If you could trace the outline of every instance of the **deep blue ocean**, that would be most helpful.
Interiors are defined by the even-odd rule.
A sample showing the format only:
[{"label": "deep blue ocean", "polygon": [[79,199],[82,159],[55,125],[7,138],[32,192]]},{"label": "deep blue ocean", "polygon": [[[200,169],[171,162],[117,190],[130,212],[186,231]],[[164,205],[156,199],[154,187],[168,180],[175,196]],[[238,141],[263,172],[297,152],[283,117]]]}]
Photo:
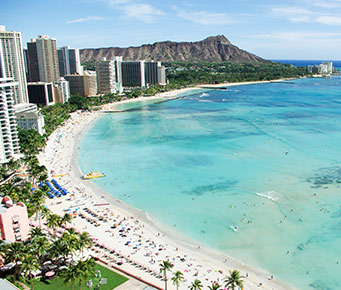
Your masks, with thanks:
[{"label": "deep blue ocean", "polygon": [[309,65],[318,65],[324,62],[332,61],[333,63],[333,65],[336,69],[341,70],[341,62],[340,60],[336,61],[332,60],[273,60],[271,61],[282,63],[286,63],[299,67],[305,67]]},{"label": "deep blue ocean", "polygon": [[244,262],[267,270],[274,275],[301,289],[341,289],[341,82],[341,76],[293,80],[283,82],[229,87],[225,90],[213,90],[158,104],[150,104],[122,113],[106,114],[94,123],[83,138],[78,159],[79,166],[83,172],[89,171],[88,156],[91,151],[94,169],[105,172],[107,177],[93,181],[111,195],[126,203],[145,211],[153,218],[172,226],[185,235],[239,259]]}]

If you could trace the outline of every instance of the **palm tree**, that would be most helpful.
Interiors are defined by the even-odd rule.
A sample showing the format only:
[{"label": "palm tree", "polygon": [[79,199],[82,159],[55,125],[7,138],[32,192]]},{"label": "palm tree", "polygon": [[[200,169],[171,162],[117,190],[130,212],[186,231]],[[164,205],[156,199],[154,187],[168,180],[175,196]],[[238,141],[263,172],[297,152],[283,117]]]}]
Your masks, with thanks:
[{"label": "palm tree", "polygon": [[19,167],[19,165],[17,161],[16,161],[12,158],[5,164],[8,170],[11,171],[16,171]]},{"label": "palm tree", "polygon": [[165,289],[166,290],[167,290],[167,271],[170,271],[173,267],[173,265],[167,260],[168,261],[164,261],[159,265],[160,267],[160,273],[164,273]]},{"label": "palm tree", "polygon": [[26,280],[28,275],[31,285],[31,289],[34,289],[33,281],[32,272],[38,269],[39,269],[39,264],[37,258],[33,255],[29,254],[25,254],[27,255],[24,255],[23,262],[21,268],[24,273],[24,276]]},{"label": "palm tree", "polygon": [[59,222],[59,226],[66,225],[67,223],[71,223],[72,219],[72,217],[67,213],[65,213],[61,218]]},{"label": "palm tree", "polygon": [[89,233],[85,232],[82,232],[79,236],[78,240],[79,248],[80,248],[82,253],[82,258],[83,256],[83,252],[84,248],[90,248],[92,245],[92,241]]},{"label": "palm tree", "polygon": [[37,238],[42,236],[46,236],[43,233],[41,228],[39,227],[33,228],[33,226],[30,230],[30,234],[32,239]]},{"label": "palm tree", "polygon": [[17,280],[19,271],[19,263],[22,259],[24,252],[26,251],[24,246],[22,242],[15,242],[10,244],[5,248],[6,263],[7,262],[11,262],[15,263],[14,279]]},{"label": "palm tree", "polygon": [[60,274],[63,279],[64,277],[63,286],[71,281],[72,290],[74,290],[74,283],[81,275],[81,270],[75,264],[71,264],[64,270]]},{"label": "palm tree", "polygon": [[193,283],[192,281],[192,283],[188,288],[191,290],[201,290],[203,286],[201,283],[201,281],[197,279],[195,279]]},{"label": "palm tree", "polygon": [[63,258],[64,262],[70,253],[69,247],[66,244],[65,246],[65,241],[62,239],[58,239],[52,243],[48,251],[49,256],[55,263],[59,258]]},{"label": "palm tree", "polygon": [[53,234],[54,238],[56,238],[56,228],[59,224],[60,223],[60,219],[61,219],[59,215],[55,214],[49,214],[47,217],[47,225],[48,227],[53,229]]},{"label": "palm tree", "polygon": [[[37,257],[39,262],[42,263],[44,262],[44,257],[47,253],[51,246],[49,239],[46,236],[42,235],[40,236],[35,236],[32,240],[32,245],[33,251],[32,251],[36,256]],[[40,228],[37,228],[33,230],[36,230]]]},{"label": "palm tree", "polygon": [[239,271],[237,270],[234,270],[230,271],[230,276],[228,276],[224,282],[226,283],[225,287],[227,288],[231,288],[233,290],[238,286],[238,287],[243,288],[243,282],[242,278],[246,278],[243,276],[241,276]]},{"label": "palm tree", "polygon": [[180,284],[180,282],[182,282],[184,278],[183,273],[181,271],[177,271],[171,279],[172,280],[174,285],[176,285],[177,289],[179,288]]},{"label": "palm tree", "polygon": [[76,234],[71,234],[67,232],[64,232],[61,239],[64,245],[66,251],[67,249],[68,253],[71,253],[73,260],[73,254],[75,254],[77,250],[81,250],[80,249],[79,241]]},{"label": "palm tree", "polygon": [[217,290],[221,289],[221,285],[220,285],[216,282],[212,282],[212,285],[207,287],[211,290]]},{"label": "palm tree", "polygon": [[90,277],[95,274],[95,268],[96,264],[93,258],[89,258],[84,261],[80,260],[79,261],[77,264],[81,271],[81,278],[83,279],[79,279],[79,289],[81,289],[81,282],[84,280],[85,281],[89,280]]}]

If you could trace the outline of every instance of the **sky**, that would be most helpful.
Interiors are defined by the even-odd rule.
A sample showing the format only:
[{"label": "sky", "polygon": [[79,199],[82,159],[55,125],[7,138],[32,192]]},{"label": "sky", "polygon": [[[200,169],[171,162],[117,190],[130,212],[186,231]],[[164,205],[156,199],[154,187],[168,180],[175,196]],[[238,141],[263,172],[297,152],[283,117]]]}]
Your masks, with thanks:
[{"label": "sky", "polygon": [[341,60],[341,0],[195,0],[28,0],[1,0],[0,19],[0,25],[5,25],[8,31],[21,31],[24,46],[32,38],[42,34],[57,39],[57,47],[68,45],[77,48],[120,47],[137,46],[166,40],[177,41],[198,41],[210,36],[225,35],[234,45],[267,59],[306,59]]}]

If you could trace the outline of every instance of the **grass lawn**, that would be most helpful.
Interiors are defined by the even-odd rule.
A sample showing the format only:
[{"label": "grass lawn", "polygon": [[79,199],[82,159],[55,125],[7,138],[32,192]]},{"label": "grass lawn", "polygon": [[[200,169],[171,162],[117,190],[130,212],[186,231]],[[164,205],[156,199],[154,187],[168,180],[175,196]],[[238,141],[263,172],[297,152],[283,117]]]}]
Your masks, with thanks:
[{"label": "grass lawn", "polygon": [[[100,270],[102,278],[107,278],[107,285],[101,285],[100,288],[102,290],[110,290],[117,287],[127,281],[128,279],[98,264],[96,264],[95,270]],[[57,277],[52,280],[40,281],[40,279],[34,281],[34,290],[59,289],[64,289],[62,290],[72,289],[71,282],[63,286],[63,279],[58,277]],[[99,279],[94,277],[95,278],[91,278],[93,282],[92,290],[98,284]],[[90,289],[86,286],[86,282],[82,282],[82,289]],[[78,282],[75,282],[74,288],[75,290],[79,289]],[[26,283],[30,288],[30,283]]]}]

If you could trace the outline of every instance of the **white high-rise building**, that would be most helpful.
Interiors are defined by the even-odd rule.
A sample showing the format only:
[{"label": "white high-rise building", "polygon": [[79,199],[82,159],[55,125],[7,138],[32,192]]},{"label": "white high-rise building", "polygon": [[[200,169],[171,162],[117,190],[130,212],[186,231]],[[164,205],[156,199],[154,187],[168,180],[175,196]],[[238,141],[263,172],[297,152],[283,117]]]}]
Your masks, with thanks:
[{"label": "white high-rise building", "polygon": [[65,79],[63,77],[58,80],[58,81],[54,83],[55,89],[55,102],[58,103],[65,103],[69,100],[70,96],[70,91],[69,82]]},{"label": "white high-rise building", "polygon": [[115,61],[113,60],[107,60],[104,58],[101,60],[96,62],[97,84],[98,93],[102,94],[111,93],[116,93],[117,91],[116,82],[115,65]]},{"label": "white high-rise building", "polygon": [[19,148],[19,142],[17,130],[16,115],[15,116],[14,101],[13,97],[14,95],[14,89],[18,86],[18,82],[14,82],[12,78],[0,78],[0,163],[4,163],[8,162],[12,158],[18,159],[20,153]]},{"label": "white high-rise building", "polygon": [[13,87],[14,101],[16,104],[28,102],[28,96],[26,79],[25,66],[23,54],[22,42],[21,37],[21,33],[14,31],[6,31],[4,26],[0,26],[0,78],[11,78],[18,84]]},{"label": "white high-rise building", "polygon": [[76,74],[82,75],[83,73],[83,67],[81,66],[79,49],[77,48],[72,49],[68,46],[66,46],[58,49],[58,60],[59,64],[60,76],[62,76]]}]

